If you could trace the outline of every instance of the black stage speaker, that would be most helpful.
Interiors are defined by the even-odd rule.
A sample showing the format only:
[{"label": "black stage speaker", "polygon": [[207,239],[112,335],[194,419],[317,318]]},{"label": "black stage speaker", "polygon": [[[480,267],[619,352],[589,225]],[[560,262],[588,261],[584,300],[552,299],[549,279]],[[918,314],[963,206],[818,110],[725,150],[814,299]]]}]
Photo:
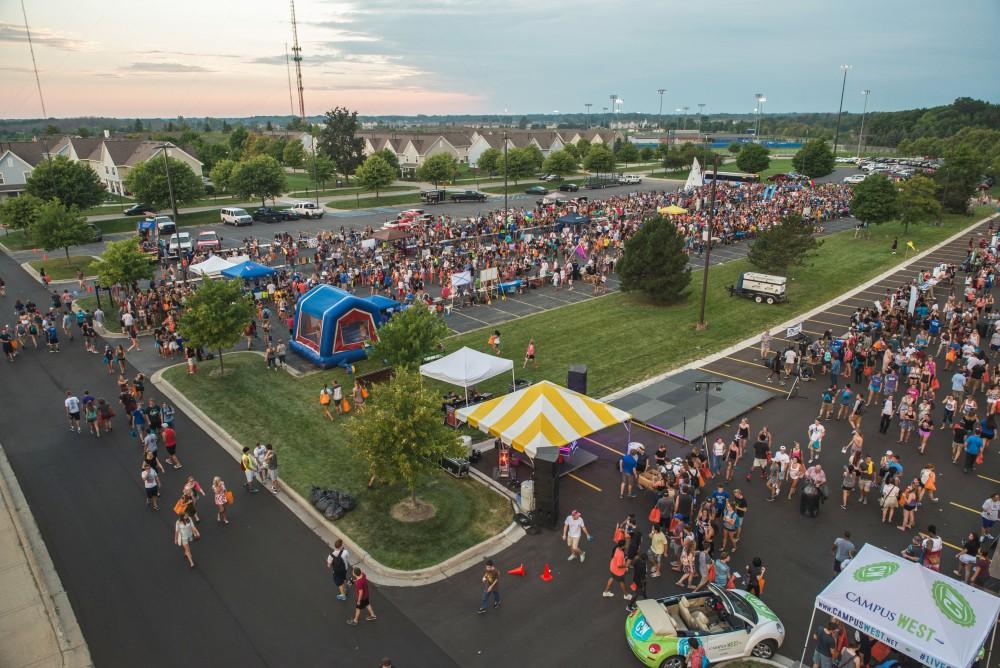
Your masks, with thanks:
[{"label": "black stage speaker", "polygon": [[588,370],[586,365],[578,364],[569,367],[567,383],[567,387],[571,390],[581,394],[587,394],[587,376]]},{"label": "black stage speaker", "polygon": [[558,527],[560,518],[558,504],[559,490],[558,461],[559,453],[558,448],[546,448],[537,453],[534,459],[534,484],[535,510],[533,516],[534,523],[538,526],[554,529]]}]

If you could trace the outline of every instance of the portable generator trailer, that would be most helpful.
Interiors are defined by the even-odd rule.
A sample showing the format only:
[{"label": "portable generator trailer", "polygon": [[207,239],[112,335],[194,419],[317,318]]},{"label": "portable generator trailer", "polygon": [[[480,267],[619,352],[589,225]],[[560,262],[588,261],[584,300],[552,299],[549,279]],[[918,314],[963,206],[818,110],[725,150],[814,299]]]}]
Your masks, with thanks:
[{"label": "portable generator trailer", "polygon": [[787,278],[783,277],[752,272],[743,272],[739,277],[735,285],[729,287],[730,295],[752,299],[757,303],[773,304],[786,301],[786,288]]}]

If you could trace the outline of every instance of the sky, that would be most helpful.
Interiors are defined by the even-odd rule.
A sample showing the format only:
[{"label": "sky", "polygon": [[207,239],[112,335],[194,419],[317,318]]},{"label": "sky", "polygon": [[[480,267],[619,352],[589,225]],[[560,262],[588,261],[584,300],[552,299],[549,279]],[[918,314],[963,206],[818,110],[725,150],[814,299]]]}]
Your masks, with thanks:
[{"label": "sky", "polygon": [[[596,115],[617,95],[625,112],[658,113],[662,88],[665,115],[687,106],[690,112],[752,113],[755,93],[765,94],[764,112],[837,111],[844,63],[849,65],[844,110],[861,112],[864,89],[871,89],[869,110],[891,110],[947,104],[960,95],[1000,102],[1000,70],[993,46],[1000,27],[1000,3],[995,0],[837,0],[722,0],[712,3],[693,0],[296,0],[307,114],[314,115],[338,105],[356,109],[361,115],[459,113],[518,116],[525,113],[583,112],[588,102]],[[25,0],[48,116],[176,117],[229,117],[292,113],[284,48],[292,41],[289,8],[284,0]],[[0,1],[0,118],[40,118],[42,113],[19,1]]]}]

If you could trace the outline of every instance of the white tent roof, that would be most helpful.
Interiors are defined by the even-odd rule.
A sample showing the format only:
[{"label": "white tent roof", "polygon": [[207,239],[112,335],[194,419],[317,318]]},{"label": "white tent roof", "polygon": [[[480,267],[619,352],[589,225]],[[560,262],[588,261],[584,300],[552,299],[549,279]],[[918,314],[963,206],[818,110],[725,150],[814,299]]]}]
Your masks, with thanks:
[{"label": "white tent roof", "polygon": [[816,598],[816,608],[864,632],[894,649],[925,664],[941,668],[967,668],[975,659],[980,648],[993,630],[1000,612],[1000,598],[866,543],[844,569]]},{"label": "white tent roof", "polygon": [[225,259],[213,254],[205,260],[201,262],[190,266],[190,272],[204,276],[219,275],[223,270],[249,260],[248,256],[240,256],[230,259]]},{"label": "white tent roof", "polygon": [[696,157],[694,158],[691,170],[685,184],[685,189],[701,187],[704,185],[704,181],[701,168]]},{"label": "white tent roof", "polygon": [[445,357],[421,366],[420,371],[422,375],[454,385],[466,388],[506,372],[512,372],[513,368],[512,360],[501,358],[474,350],[464,346],[459,350]]}]

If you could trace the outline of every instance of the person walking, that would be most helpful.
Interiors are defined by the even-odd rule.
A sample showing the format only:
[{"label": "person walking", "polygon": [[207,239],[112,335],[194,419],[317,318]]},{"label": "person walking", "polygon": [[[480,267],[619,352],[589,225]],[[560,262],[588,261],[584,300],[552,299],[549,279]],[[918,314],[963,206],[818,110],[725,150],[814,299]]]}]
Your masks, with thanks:
[{"label": "person walking", "polygon": [[241,465],[241,470],[243,471],[245,479],[244,487],[250,493],[257,493],[258,491],[254,485],[254,479],[258,467],[256,459],[253,456],[249,447],[245,446],[242,450]]},{"label": "person walking", "polygon": [[977,464],[977,460],[983,448],[983,441],[980,435],[980,431],[977,427],[974,432],[965,437],[964,452],[965,456],[963,469],[963,473],[967,474],[971,471],[975,470]]},{"label": "person walking", "polygon": [[586,527],[581,514],[578,510],[574,509],[565,519],[562,535],[562,540],[566,543],[570,550],[568,562],[578,557],[581,563],[585,561],[586,551],[579,549],[579,542],[582,535],[586,535],[588,541],[593,540]]},{"label": "person walking", "polygon": [[332,422],[334,418],[330,411],[330,406],[332,399],[332,392],[326,384],[324,384],[320,392],[319,400],[324,416],[328,418]]},{"label": "person walking", "polygon": [[350,567],[349,562],[349,553],[347,549],[344,545],[342,539],[337,539],[334,546],[334,550],[328,555],[327,562],[327,566],[331,571],[333,581],[338,590],[336,600],[347,601],[346,590],[348,571]]},{"label": "person walking", "polygon": [[187,497],[189,501],[187,507],[187,514],[191,516],[193,520],[197,523],[201,521],[198,513],[196,504],[199,496],[207,496],[201,486],[193,476],[189,476],[183,488],[183,496]]},{"label": "person walking", "polygon": [[166,462],[171,464],[175,470],[183,467],[176,455],[176,449],[177,443],[175,431],[171,425],[168,425],[163,428],[162,433],[163,442],[167,452]]},{"label": "person walking", "polygon": [[493,609],[500,607],[501,597],[499,587],[499,572],[491,558],[485,561],[485,567],[484,574],[481,581],[483,589],[481,603],[477,614],[484,614],[487,610],[487,606],[490,598],[493,597]]},{"label": "person walking", "polygon": [[75,430],[77,433],[81,433],[81,403],[78,397],[72,394],[71,390],[66,390],[64,404],[65,410],[69,423],[69,429],[71,432]]},{"label": "person walking", "polygon": [[980,536],[983,541],[992,541],[994,537],[991,532],[992,528],[996,523],[1000,514],[1000,493],[995,493],[988,498],[982,503],[981,520],[981,527]]},{"label": "person walking", "polygon": [[808,464],[819,460],[822,448],[822,443],[826,430],[819,418],[816,418],[812,424],[808,427],[807,432],[809,443],[809,457]]},{"label": "person walking", "polygon": [[214,476],[212,485],[213,497],[217,512],[217,523],[229,524],[227,513],[227,507],[230,495],[227,491],[226,485],[219,476]]},{"label": "person walking", "polygon": [[331,389],[332,393],[332,400],[335,406],[336,411],[338,415],[344,413],[343,404],[343,388],[335,378]]},{"label": "person walking", "polygon": [[147,463],[143,463],[140,476],[144,487],[146,498],[146,505],[151,506],[154,511],[159,511],[158,501],[159,493],[159,477],[155,470]]},{"label": "person walking", "polygon": [[525,354],[523,368],[526,368],[529,362],[532,364],[533,368],[537,369],[536,352],[535,344],[533,338],[529,340],[529,342]]},{"label": "person walking", "polygon": [[277,454],[274,450],[272,445],[268,442],[263,460],[263,465],[267,471],[268,479],[270,483],[270,491],[274,494],[279,494],[278,479],[278,458]]},{"label": "person walking", "polygon": [[620,499],[625,498],[626,490],[630,498],[635,497],[634,487],[637,483],[637,474],[636,476],[637,460],[630,450],[621,456],[618,463],[618,468],[621,480],[620,487]]},{"label": "person walking", "polygon": [[200,538],[200,533],[188,514],[182,514],[175,522],[174,540],[175,544],[181,547],[183,553],[189,564],[189,568],[194,568],[195,565],[191,551],[190,545],[195,539]]},{"label": "person walking", "polygon": [[856,549],[855,544],[850,540],[851,536],[850,531],[844,531],[843,536],[836,538],[831,549],[834,559],[834,565],[833,567],[834,573],[839,574],[842,569],[842,563],[850,558]]},{"label": "person walking", "polygon": [[366,621],[376,621],[377,617],[374,612],[370,602],[370,586],[366,575],[359,566],[354,566],[352,571],[354,579],[355,593],[356,597],[355,610],[353,618],[347,620],[348,625],[357,626],[359,622],[362,610],[367,610]]},{"label": "person walking", "polygon": [[603,591],[602,596],[611,598],[615,595],[611,590],[613,583],[617,582],[622,592],[623,598],[628,599],[628,593],[625,588],[624,577],[627,570],[627,563],[624,552],[626,544],[626,540],[622,539],[616,542],[609,565],[610,575]]}]

